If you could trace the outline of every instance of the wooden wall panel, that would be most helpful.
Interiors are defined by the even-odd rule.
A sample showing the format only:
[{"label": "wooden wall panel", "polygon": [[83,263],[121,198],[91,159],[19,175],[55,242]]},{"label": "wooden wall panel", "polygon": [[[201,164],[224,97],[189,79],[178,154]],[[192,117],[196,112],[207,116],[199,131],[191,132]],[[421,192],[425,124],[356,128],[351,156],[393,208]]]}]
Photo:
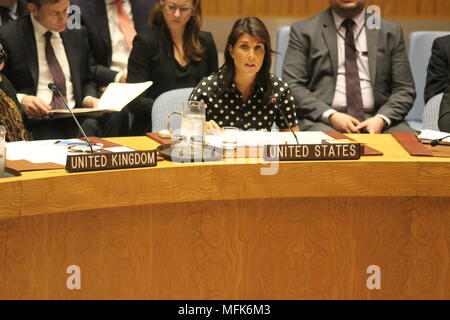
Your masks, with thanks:
[{"label": "wooden wall panel", "polygon": [[[324,198],[319,199],[311,198],[194,202],[145,206],[23,217],[0,220],[0,247],[8,247],[0,262],[0,299],[294,299],[450,299],[450,218],[448,214],[450,198],[421,198],[397,197],[375,198]],[[81,290],[69,290],[66,286],[68,265],[78,265],[81,269]],[[366,271],[369,265],[378,265],[381,269],[381,290],[368,290],[366,283],[369,276]],[[7,223],[8,239],[1,237]]]},{"label": "wooden wall panel", "polygon": [[[279,0],[275,1],[271,0],[229,0],[225,1],[219,0],[203,0],[203,5],[206,18],[214,18],[237,17],[248,16],[271,17],[305,17],[314,15],[329,6],[329,0]],[[450,0],[368,0],[368,4],[374,4],[380,6],[383,16],[389,18],[423,18],[428,19],[450,17]]]}]

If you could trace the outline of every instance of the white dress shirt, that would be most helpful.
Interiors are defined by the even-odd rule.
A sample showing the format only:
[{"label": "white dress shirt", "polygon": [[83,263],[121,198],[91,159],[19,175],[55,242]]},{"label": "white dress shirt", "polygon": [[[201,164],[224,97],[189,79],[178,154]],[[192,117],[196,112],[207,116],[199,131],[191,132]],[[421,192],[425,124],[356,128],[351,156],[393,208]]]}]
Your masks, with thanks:
[{"label": "white dress shirt", "polygon": [[[362,94],[363,108],[365,113],[373,114],[375,103],[373,87],[371,80],[369,63],[367,39],[365,24],[365,9],[358,16],[353,19],[356,25],[354,32],[355,44],[357,51],[357,63],[358,67]],[[329,117],[336,112],[346,112],[347,108],[346,85],[345,52],[345,40],[346,30],[343,24],[345,18],[341,17],[333,11],[332,12],[336,28],[338,31],[337,37],[338,49],[338,64],[337,79],[334,98],[331,107],[334,109],[329,109],[323,114],[322,119],[325,123],[329,123]],[[390,125],[390,121],[386,116],[378,114]]]},{"label": "white dress shirt", "polygon": [[[18,17],[18,5],[16,1],[9,9],[10,9],[9,16],[14,20],[16,20]],[[0,26],[3,25],[3,22],[0,16]]]},{"label": "white dress shirt", "polygon": [[[34,30],[37,48],[39,70],[37,92],[36,96],[43,100],[45,103],[50,104],[53,97],[53,92],[48,88],[48,84],[54,82],[53,78],[50,71],[45,54],[45,39],[44,34],[49,31],[34,18],[33,15],[30,15]],[[66,96],[69,107],[74,108],[76,104],[71,77],[70,67],[61,36],[58,32],[51,31],[52,33],[51,43],[57,59],[64,73],[66,85]],[[18,97],[20,102],[25,95],[25,94],[19,92]]]},{"label": "white dress shirt", "polygon": [[[126,43],[125,38],[120,28],[120,24],[118,16],[118,12],[117,8],[115,4],[115,0],[105,0],[106,9],[107,9],[108,24],[111,38],[112,52],[112,64],[110,68],[115,71],[120,72],[116,77],[115,81],[118,83],[122,74],[127,72],[128,59],[131,51]],[[132,20],[132,11],[131,4],[129,0],[123,0],[123,7],[126,12]]]}]

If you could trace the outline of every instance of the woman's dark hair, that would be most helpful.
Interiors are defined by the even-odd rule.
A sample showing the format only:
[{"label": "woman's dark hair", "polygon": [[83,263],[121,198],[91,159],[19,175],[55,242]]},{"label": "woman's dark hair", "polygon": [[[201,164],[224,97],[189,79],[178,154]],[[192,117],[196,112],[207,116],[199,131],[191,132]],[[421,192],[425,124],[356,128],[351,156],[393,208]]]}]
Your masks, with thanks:
[{"label": "woman's dark hair", "polygon": [[[202,24],[202,15],[201,0],[193,0],[194,11],[190,19],[186,25],[186,28],[184,34],[183,48],[186,59],[194,61],[201,61],[204,50],[200,42],[199,37],[200,32]],[[170,32],[165,21],[163,14],[163,7],[159,1],[156,2],[150,14],[149,18],[149,22],[151,26],[155,27],[160,29],[167,34],[170,35]]]},{"label": "woman's dark hair", "polygon": [[229,35],[225,49],[225,61],[220,70],[221,74],[223,77],[223,82],[218,90],[220,95],[221,94],[230,87],[234,80],[235,72],[235,64],[230,52],[231,48],[233,48],[239,39],[243,34],[247,34],[259,39],[264,44],[265,52],[263,64],[256,77],[256,82],[255,84],[262,87],[264,91],[264,104],[269,104],[271,98],[274,91],[272,83],[270,80],[271,76],[270,73],[272,62],[272,53],[275,53],[271,48],[271,44],[270,35],[264,23],[258,17],[245,17],[236,21]]}]

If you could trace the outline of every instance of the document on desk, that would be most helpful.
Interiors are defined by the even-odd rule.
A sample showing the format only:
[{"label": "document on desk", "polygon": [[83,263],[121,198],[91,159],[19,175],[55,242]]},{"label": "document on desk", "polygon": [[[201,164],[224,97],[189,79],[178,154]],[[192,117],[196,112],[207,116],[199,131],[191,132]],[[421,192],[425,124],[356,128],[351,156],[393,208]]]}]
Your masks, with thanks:
[{"label": "document on desk", "polygon": [[[60,140],[48,140],[26,141],[7,143],[6,148],[7,148],[6,157],[8,161],[15,161],[24,160],[34,164],[45,163],[54,163],[63,166],[65,166],[68,153],[69,155],[81,154],[87,154],[85,153],[76,153],[68,151],[68,142],[75,144],[79,143],[84,144],[87,142],[77,139],[70,139],[68,140],[64,140],[64,143],[55,143]],[[111,152],[124,152],[133,151],[135,150],[121,146],[102,149]]]},{"label": "document on desk", "polygon": [[[119,112],[127,105],[150,87],[154,83],[151,81],[140,83],[110,83],[100,99],[98,108],[77,108],[71,110],[76,115],[80,115],[99,116],[107,112]],[[70,116],[70,112],[66,109],[60,109],[49,111],[57,118],[66,117]]]},{"label": "document on desk", "polygon": [[[236,136],[237,140],[237,147],[256,147],[268,145],[293,144],[297,144],[292,132],[275,132],[253,131],[239,131]],[[322,132],[295,132],[300,144],[322,144],[322,140],[332,140],[332,137]],[[223,139],[223,135],[206,135],[206,143],[213,146],[220,147],[222,146]]]},{"label": "document on desk", "polygon": [[[430,142],[434,140],[441,139],[450,135],[450,133],[432,130],[421,130],[421,134],[417,137],[423,142]],[[443,144],[450,144],[450,138],[446,138],[440,143]]]}]

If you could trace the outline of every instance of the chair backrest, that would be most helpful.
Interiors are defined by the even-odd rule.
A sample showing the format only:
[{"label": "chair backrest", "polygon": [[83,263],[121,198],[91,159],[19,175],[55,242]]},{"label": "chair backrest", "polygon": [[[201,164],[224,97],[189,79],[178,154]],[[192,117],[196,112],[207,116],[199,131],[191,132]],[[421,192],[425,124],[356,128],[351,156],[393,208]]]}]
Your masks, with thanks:
[{"label": "chair backrest", "polygon": [[[177,111],[182,111],[183,103],[184,102],[188,101],[189,97],[193,90],[193,88],[186,88],[182,89],[178,89],[169,91],[162,94],[155,100],[153,105],[152,112],[152,132],[157,132],[167,129],[167,115],[172,112]],[[181,124],[181,117],[173,117],[171,120],[171,127],[175,130],[180,128]]]},{"label": "chair backrest", "polygon": [[417,31],[411,33],[409,37],[409,41],[408,54],[415,83],[417,96],[415,103],[406,118],[407,122],[422,122],[422,118],[425,106],[424,97],[424,91],[426,83],[427,71],[428,64],[431,56],[433,43],[436,38],[450,34],[450,32],[438,31]]},{"label": "chair backrest", "polygon": [[443,98],[444,93],[440,93],[429,100],[425,106],[423,116],[423,120],[422,129],[427,129],[439,131],[438,121],[439,119],[440,106]]},{"label": "chair backrest", "polygon": [[288,47],[290,35],[290,31],[291,27],[289,26],[283,26],[278,29],[277,34],[277,41],[276,48],[277,54],[275,58],[275,75],[281,78],[282,77],[283,65],[286,52]]}]

